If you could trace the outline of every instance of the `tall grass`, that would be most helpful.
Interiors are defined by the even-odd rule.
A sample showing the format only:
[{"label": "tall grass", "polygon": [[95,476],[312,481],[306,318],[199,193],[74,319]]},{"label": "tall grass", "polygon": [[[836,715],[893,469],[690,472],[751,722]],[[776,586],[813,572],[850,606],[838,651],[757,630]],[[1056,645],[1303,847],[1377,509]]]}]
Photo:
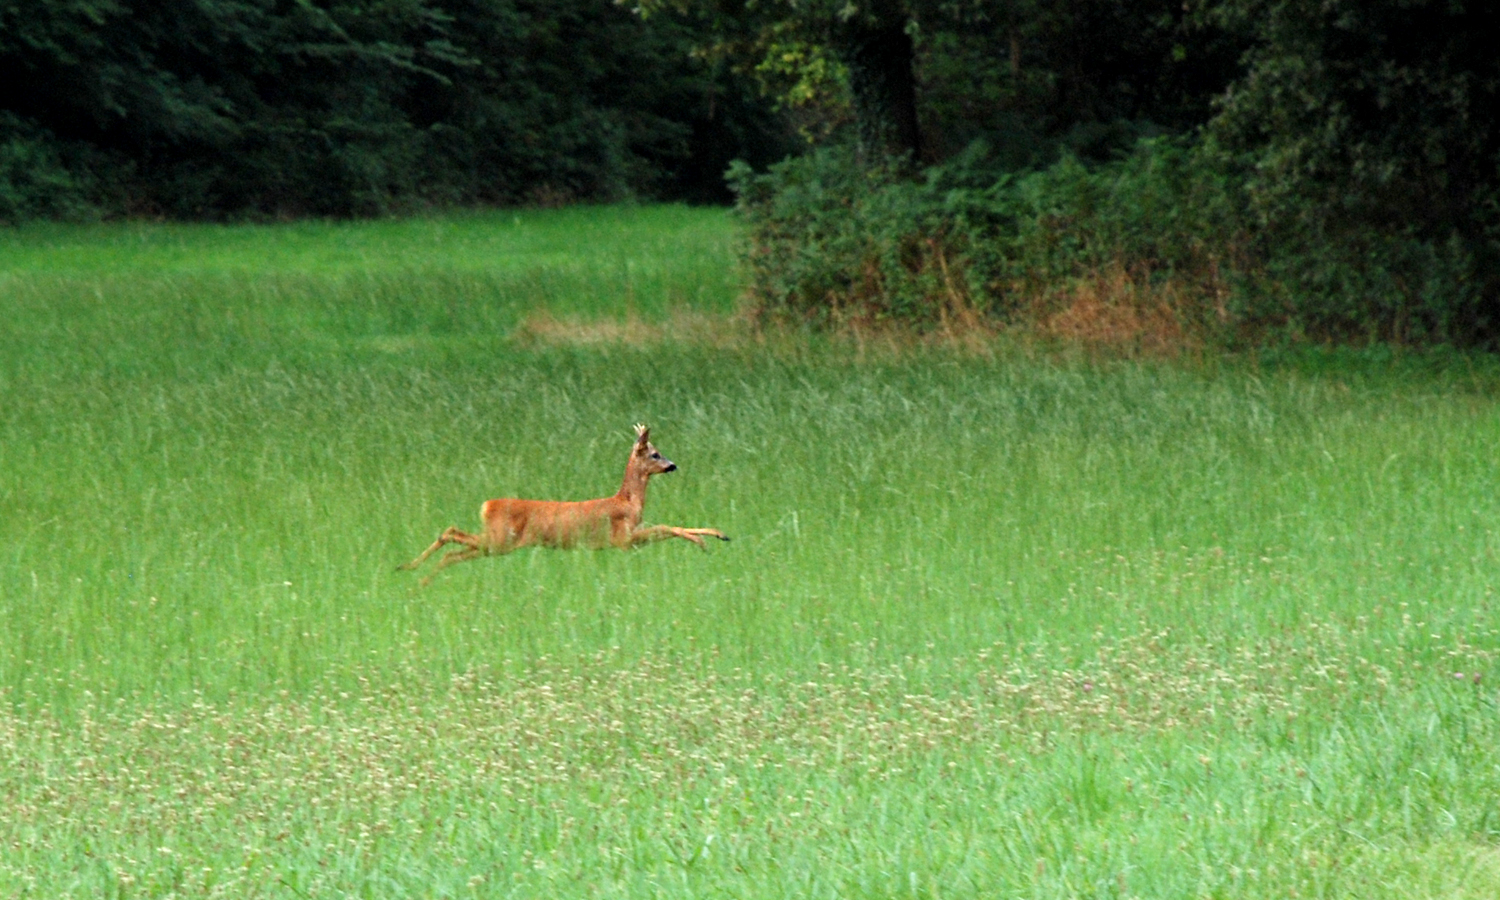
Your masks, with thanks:
[{"label": "tall grass", "polygon": [[[717,211],[641,207],[368,224],[206,229],[147,226],[20,230],[0,254],[0,697],[1,890],[43,896],[557,896],[561,895],[1492,896],[1500,881],[1500,733],[1495,716],[1496,554],[1500,546],[1500,370],[1487,358],[1320,353],[1188,364],[1074,362],[997,344],[991,352],[866,350],[811,340],[580,346],[513,339],[516,324],[541,307],[560,316],[723,314],[733,305],[729,222]],[[425,590],[396,570],[448,524],[471,527],[488,496],[597,497],[616,488],[636,420],[681,468],[652,482],[648,521],[720,527],[736,539],[705,553],[678,541],[631,553],[523,551],[446,570]]]},{"label": "tall grass", "polygon": [[558,315],[659,317],[678,306],[725,313],[734,307],[736,284],[728,258],[732,232],[723,214],[668,207],[608,207],[488,214],[343,225],[323,223],[264,226],[103,225],[86,227],[37,225],[10,231],[0,247],[0,286],[9,322],[0,335],[0,377],[72,378],[78,373],[194,379],[243,366],[356,364],[371,356],[445,357],[481,357],[527,313],[541,308]]}]

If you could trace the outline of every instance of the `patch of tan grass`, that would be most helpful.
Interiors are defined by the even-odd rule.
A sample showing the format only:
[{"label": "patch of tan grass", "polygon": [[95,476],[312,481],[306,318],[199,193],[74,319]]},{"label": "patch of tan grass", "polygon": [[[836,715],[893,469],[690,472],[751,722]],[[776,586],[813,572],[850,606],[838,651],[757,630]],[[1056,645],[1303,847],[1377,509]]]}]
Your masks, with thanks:
[{"label": "patch of tan grass", "polygon": [[666,344],[686,344],[725,349],[753,348],[771,352],[804,349],[811,339],[830,349],[850,349],[857,359],[869,355],[898,358],[932,350],[989,356],[1015,349],[1081,350],[1093,356],[1171,358],[1200,353],[1211,344],[1210,330],[1227,324],[1224,287],[1215,276],[1201,283],[1182,277],[1159,278],[1118,264],[1063,285],[1014,286],[1024,298],[1019,314],[1007,324],[982,311],[948,272],[946,262],[939,253],[932,264],[936,321],[921,329],[873,315],[870,303],[833,303],[822,328],[809,328],[805,322],[770,314],[752,304],[742,314],[722,315],[678,309],[662,320],[647,320],[633,313],[621,318],[559,317],[544,309],[526,317],[512,335],[523,346],[623,347],[644,348]]},{"label": "patch of tan grass", "polygon": [[1126,356],[1172,357],[1199,352],[1206,346],[1205,325],[1195,311],[1203,309],[1202,289],[1173,278],[1157,281],[1147,273],[1135,273],[1123,266],[1116,266],[1080,279],[1064,288],[1048,292],[1033,303],[1026,330],[1038,336],[1092,352]]},{"label": "patch of tan grass", "polygon": [[724,315],[680,309],[657,321],[631,313],[622,318],[563,317],[542,309],[525,317],[512,334],[512,339],[524,347],[650,348],[669,344],[776,353],[798,353],[815,344],[825,350],[848,351],[856,361],[868,358],[897,359],[934,351],[981,357],[1021,351],[1081,350],[1092,356],[1170,358],[1200,353],[1208,347],[1207,329],[1189,312],[1203,305],[1188,295],[1193,288],[1175,280],[1157,284],[1120,268],[1080,280],[1064,288],[1050,290],[1029,301],[1017,319],[1007,324],[984,314],[957,293],[947,298],[936,323],[925,330],[870,316],[862,308],[847,306],[833,311],[822,328],[809,327],[807,323],[758,313]]},{"label": "patch of tan grass", "polygon": [[621,319],[587,319],[575,317],[558,317],[545,309],[528,315],[513,333],[513,339],[525,346],[581,347],[622,346],[641,348],[665,344],[688,344],[724,348],[742,347],[754,341],[755,333],[749,322],[738,316],[712,314],[678,309],[661,321],[648,321],[633,313]]},{"label": "patch of tan grass", "polygon": [[662,321],[650,321],[633,314],[620,319],[592,319],[556,316],[545,310],[527,316],[511,335],[513,340],[525,347],[571,347],[647,349],[666,345],[683,345],[797,356],[815,345],[824,351],[846,352],[857,362],[867,358],[896,359],[931,350],[954,351],[967,355],[991,355],[998,351],[1001,331],[975,314],[943,322],[942,328],[926,332],[856,316],[837,317],[830,328],[816,332],[794,322],[740,315],[724,315],[678,310]]}]

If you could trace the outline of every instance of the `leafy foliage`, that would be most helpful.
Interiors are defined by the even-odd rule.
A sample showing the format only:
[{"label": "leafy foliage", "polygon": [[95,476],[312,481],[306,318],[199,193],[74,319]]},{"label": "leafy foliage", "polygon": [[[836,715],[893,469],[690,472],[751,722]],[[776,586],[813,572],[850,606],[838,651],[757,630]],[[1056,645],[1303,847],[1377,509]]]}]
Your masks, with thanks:
[{"label": "leafy foliage", "polygon": [[1213,11],[1222,21],[1254,38],[1248,72],[1229,92],[1210,134],[1241,167],[1257,227],[1267,239],[1266,266],[1297,295],[1297,315],[1324,332],[1366,330],[1395,339],[1492,340],[1500,336],[1500,63],[1490,37],[1500,29],[1500,11],[1493,4],[1397,0],[1355,3],[1350,0],[1227,0]]},{"label": "leafy foliage", "polygon": [[1100,0],[1018,0],[1006,3],[931,3],[918,18],[918,69],[925,90],[922,105],[924,132],[930,160],[939,161],[962,151],[974,139],[984,139],[1008,169],[1051,163],[1059,149],[1098,162],[1128,151],[1141,136],[1190,130],[1209,119],[1212,99],[1232,81],[1244,42],[1235,34],[1188,13],[1181,2],[1155,0],[1126,4]]},{"label": "leafy foliage", "polygon": [[1219,296],[1229,276],[1222,257],[1247,243],[1237,227],[1243,218],[1233,185],[1207,168],[1186,142],[1162,138],[1143,142],[1131,156],[1104,166],[1087,166],[1071,155],[1045,169],[1017,175],[999,170],[993,150],[979,142],[947,163],[927,169],[921,180],[861,167],[848,151],[828,150],[775,166],[764,176],[740,167],[731,173],[750,232],[747,257],[752,293],[762,313],[907,321],[929,326],[969,313],[1009,318],[1034,309],[1056,287],[1122,264],[1144,279],[1188,279]]},{"label": "leafy foliage", "polygon": [[[879,167],[862,171],[836,153],[784,166],[759,181],[740,171],[738,182],[754,245],[749,256],[761,308],[803,313],[838,310],[931,324],[962,295],[975,309],[1009,317],[1076,281],[1125,271],[1135,285],[1174,281],[1176,312],[1196,321],[1319,338],[1492,344],[1500,333],[1500,63],[1485,43],[1500,14],[1486,5],[1437,2],[1325,3],[1308,0],[1222,0],[1191,9],[1039,2],[912,7],[914,27],[921,29],[926,147],[936,166],[909,182]],[[978,137],[990,149],[955,153],[954,142]],[[1239,72],[1230,59],[1247,47]]]},{"label": "leafy foliage", "polygon": [[[757,75],[765,89],[798,112],[801,133],[818,144],[851,138],[859,117],[855,38],[844,25],[896,19],[912,39],[912,54],[903,62],[914,70],[925,160],[936,163],[959,152],[973,140],[983,138],[1013,167],[1046,163],[1060,145],[1086,158],[1103,159],[1129,148],[1140,135],[1194,127],[1209,118],[1212,100],[1236,74],[1245,39],[1171,0],[1156,0],[1124,5],[1109,0],[862,0],[858,2],[741,2],[737,0],[644,0],[648,9],[672,8],[689,14],[715,41],[710,51]],[[892,56],[888,64],[900,67],[904,60]]]}]

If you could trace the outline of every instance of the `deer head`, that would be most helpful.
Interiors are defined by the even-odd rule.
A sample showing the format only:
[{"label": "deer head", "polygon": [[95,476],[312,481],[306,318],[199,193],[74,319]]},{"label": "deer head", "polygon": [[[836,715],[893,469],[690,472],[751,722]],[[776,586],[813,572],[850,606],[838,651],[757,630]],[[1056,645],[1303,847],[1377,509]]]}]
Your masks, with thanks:
[{"label": "deer head", "polygon": [[631,468],[637,468],[647,476],[674,471],[677,467],[673,462],[662,455],[649,440],[649,427],[638,423],[635,427],[638,436],[631,456]]}]

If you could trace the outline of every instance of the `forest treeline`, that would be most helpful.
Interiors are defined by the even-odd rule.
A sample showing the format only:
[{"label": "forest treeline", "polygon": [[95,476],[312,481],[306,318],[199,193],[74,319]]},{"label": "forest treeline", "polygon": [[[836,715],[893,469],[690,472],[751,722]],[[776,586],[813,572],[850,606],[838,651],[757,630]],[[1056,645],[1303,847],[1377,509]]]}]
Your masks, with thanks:
[{"label": "forest treeline", "polygon": [[727,200],[722,174],[731,157],[770,161],[792,149],[768,99],[724,67],[693,56],[700,37],[685,19],[649,21],[609,0],[0,0],[0,218],[141,215],[202,219],[236,216],[371,215],[423,206],[544,203],[654,196],[693,200]]},{"label": "forest treeline", "polygon": [[183,218],[377,214],[426,206],[551,203],[633,197],[727,202],[732,190],[747,225],[750,290],[760,313],[821,320],[900,321],[933,328],[979,319],[1029,318],[1059,333],[1116,332],[1141,341],[1267,334],[1493,345],[1500,332],[1500,55],[1493,52],[1500,7],[1469,0],[641,0],[639,6],[589,0],[0,0],[0,219],[144,215]]}]

